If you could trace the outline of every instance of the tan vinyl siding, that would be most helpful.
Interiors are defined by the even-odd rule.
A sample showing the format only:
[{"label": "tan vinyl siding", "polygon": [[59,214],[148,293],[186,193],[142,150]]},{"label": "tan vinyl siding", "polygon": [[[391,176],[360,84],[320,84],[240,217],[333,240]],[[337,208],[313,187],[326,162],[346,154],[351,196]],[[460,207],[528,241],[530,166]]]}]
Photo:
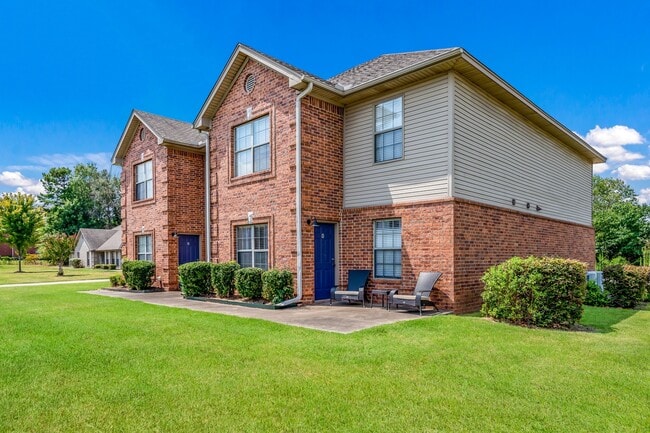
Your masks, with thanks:
[{"label": "tan vinyl siding", "polygon": [[[461,198],[587,225],[591,225],[591,185],[592,167],[591,162],[578,155],[556,139],[549,136],[519,116],[501,106],[497,101],[478,90],[473,86],[460,78],[455,81],[454,108],[454,196]],[[538,205],[543,209],[539,212],[534,209]],[[526,208],[526,202],[531,204],[530,210]],[[512,199],[516,199],[516,205],[512,206]]]},{"label": "tan vinyl siding", "polygon": [[[422,85],[410,88],[400,93],[391,94],[362,104],[345,107],[344,138],[344,207],[357,207],[429,200],[448,196],[448,125],[449,119],[447,85],[447,76],[441,76]],[[374,163],[374,106],[378,103],[403,95],[403,159],[379,163]]]}]

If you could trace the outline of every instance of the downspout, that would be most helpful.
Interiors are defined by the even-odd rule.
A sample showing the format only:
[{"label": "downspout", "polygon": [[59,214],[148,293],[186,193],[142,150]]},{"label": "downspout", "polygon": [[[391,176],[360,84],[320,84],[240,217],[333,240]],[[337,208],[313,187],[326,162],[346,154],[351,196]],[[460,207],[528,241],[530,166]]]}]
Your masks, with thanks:
[{"label": "downspout", "polygon": [[296,175],[295,181],[296,187],[296,210],[295,214],[297,251],[297,273],[296,296],[277,305],[282,307],[291,305],[297,303],[301,300],[303,293],[303,288],[302,249],[302,201],[301,178],[302,174],[301,163],[301,100],[312,91],[313,83],[309,82],[305,90],[298,94],[295,102],[296,124],[296,144],[295,163],[296,167],[295,171]]},{"label": "downspout", "polygon": [[210,205],[210,146],[209,131],[203,133],[205,140],[205,206],[205,262],[211,262],[211,228]]}]

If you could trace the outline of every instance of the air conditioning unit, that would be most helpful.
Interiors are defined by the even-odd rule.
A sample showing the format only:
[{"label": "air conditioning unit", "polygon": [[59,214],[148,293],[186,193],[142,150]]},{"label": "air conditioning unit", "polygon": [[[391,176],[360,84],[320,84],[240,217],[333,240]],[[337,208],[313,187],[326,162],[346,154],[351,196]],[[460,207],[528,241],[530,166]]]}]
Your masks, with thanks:
[{"label": "air conditioning unit", "polygon": [[601,271],[588,271],[586,276],[587,280],[587,281],[591,281],[595,282],[603,291],[603,272]]}]

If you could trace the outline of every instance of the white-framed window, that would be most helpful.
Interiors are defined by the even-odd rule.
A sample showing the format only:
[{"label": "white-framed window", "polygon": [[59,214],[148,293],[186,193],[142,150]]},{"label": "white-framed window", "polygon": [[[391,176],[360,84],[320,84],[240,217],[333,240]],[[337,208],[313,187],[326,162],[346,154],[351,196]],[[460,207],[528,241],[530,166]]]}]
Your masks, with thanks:
[{"label": "white-framed window", "polygon": [[375,138],[374,142],[375,148],[375,162],[382,162],[397,159],[401,159],[403,155],[403,132],[402,128],[403,124],[403,98],[399,97],[394,99],[380,103],[375,106]]},{"label": "white-framed window", "polygon": [[258,224],[256,225],[236,226],[236,239],[237,261],[242,267],[253,267],[260,268],[264,270],[268,269],[268,224]]},{"label": "white-framed window", "polygon": [[136,237],[137,251],[137,260],[145,260],[152,261],[153,256],[152,255],[153,248],[152,239],[152,235],[140,235]]},{"label": "white-framed window", "polygon": [[270,169],[270,126],[269,115],[262,117],[239,126],[235,128],[235,140],[234,169],[235,177],[241,176]]},{"label": "white-framed window", "polygon": [[135,175],[135,199],[136,201],[148,199],[153,197],[153,185],[152,162],[151,160],[135,165],[134,169]]},{"label": "white-framed window", "polygon": [[389,220],[380,220],[374,222],[374,278],[401,278],[402,270],[402,230],[400,219],[391,219]]}]

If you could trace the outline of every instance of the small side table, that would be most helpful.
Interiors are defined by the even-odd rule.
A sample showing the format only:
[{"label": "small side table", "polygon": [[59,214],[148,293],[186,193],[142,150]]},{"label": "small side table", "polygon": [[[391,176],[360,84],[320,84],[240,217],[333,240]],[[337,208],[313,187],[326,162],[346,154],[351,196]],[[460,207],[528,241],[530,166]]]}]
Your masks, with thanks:
[{"label": "small side table", "polygon": [[389,293],[394,289],[373,289],[370,293],[370,305],[372,309],[374,303],[373,301],[374,297],[381,297],[382,307],[383,308],[387,308],[388,304],[388,297]]}]

